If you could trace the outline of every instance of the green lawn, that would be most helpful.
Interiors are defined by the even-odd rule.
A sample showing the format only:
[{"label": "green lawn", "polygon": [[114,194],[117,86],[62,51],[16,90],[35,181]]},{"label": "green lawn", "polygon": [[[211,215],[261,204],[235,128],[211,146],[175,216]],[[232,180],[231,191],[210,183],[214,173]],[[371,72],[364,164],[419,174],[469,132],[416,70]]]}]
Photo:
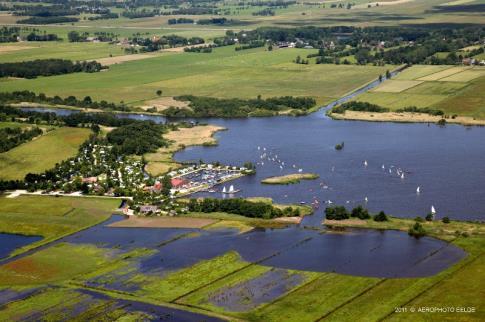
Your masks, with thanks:
[{"label": "green lawn", "polygon": [[264,97],[289,95],[300,96],[313,96],[320,102],[327,102],[344,94],[376,78],[393,66],[379,67],[370,66],[302,65],[291,63],[297,55],[305,56],[316,50],[292,49],[284,49],[269,51],[258,49],[235,51],[233,46],[216,49],[210,54],[185,53],[168,55],[114,65],[106,72],[94,73],[79,73],[28,80],[11,80],[1,83],[4,91],[23,90],[30,90],[40,93],[63,96],[74,95],[78,97],[90,96],[94,99],[118,102],[122,100],[133,104],[156,97],[155,91],[162,88],[164,96],[188,94],[204,96],[254,98],[260,94]]},{"label": "green lawn", "polygon": [[20,250],[25,250],[48,242],[98,223],[109,218],[110,215],[116,210],[120,203],[119,199],[99,198],[73,197],[60,197],[23,195],[15,198],[0,197],[0,232],[30,235],[37,235],[45,237],[41,241],[31,244]]},{"label": "green lawn", "polygon": [[56,129],[45,134],[39,138],[32,140],[6,152],[0,154],[0,179],[8,180],[17,179],[23,179],[27,173],[40,173],[55,166],[56,163],[76,155],[79,147],[89,136],[90,130],[86,129],[64,127]]}]

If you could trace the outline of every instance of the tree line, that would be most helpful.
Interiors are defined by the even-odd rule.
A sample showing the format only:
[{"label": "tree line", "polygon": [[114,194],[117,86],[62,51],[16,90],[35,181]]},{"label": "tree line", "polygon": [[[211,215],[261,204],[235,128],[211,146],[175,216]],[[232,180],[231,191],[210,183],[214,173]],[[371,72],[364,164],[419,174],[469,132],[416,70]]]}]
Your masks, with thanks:
[{"label": "tree line", "polygon": [[375,221],[381,222],[390,220],[383,210],[374,215],[371,215],[368,210],[359,205],[351,210],[350,212],[343,206],[326,207],[325,211],[325,215],[326,219],[331,220],[344,220],[352,218],[357,218],[363,220],[371,219],[371,218]]},{"label": "tree line", "polygon": [[230,99],[224,99],[208,97],[202,97],[190,95],[176,97],[175,99],[182,101],[190,101],[189,105],[191,109],[182,109],[172,107],[163,111],[165,115],[171,117],[247,117],[259,112],[269,111],[271,115],[280,111],[291,109],[306,111],[315,106],[317,101],[310,97],[296,97],[290,96],[266,98],[266,99],[259,97],[255,99],[240,99],[236,98]]},{"label": "tree line", "polygon": [[202,212],[206,213],[219,212],[224,212],[252,218],[257,218],[270,219],[285,216],[299,216],[301,211],[297,208],[287,207],[283,209],[278,208],[269,203],[249,201],[241,198],[218,199],[212,198],[205,198],[200,200],[194,199],[190,199],[188,206],[190,212]]},{"label": "tree line", "polygon": [[0,153],[5,152],[23,143],[27,142],[36,137],[42,134],[44,132],[40,128],[36,127],[31,128],[23,130],[19,127],[14,128],[9,127],[0,129]]},{"label": "tree line", "polygon": [[[331,113],[343,114],[346,110],[355,111],[371,112],[380,113],[389,112],[391,109],[374,104],[366,102],[356,101],[352,101],[340,105],[333,108]],[[430,107],[419,108],[415,106],[405,107],[406,108],[397,109],[396,112],[400,113],[404,112],[415,113],[420,113],[427,114],[435,116],[444,116],[445,114],[442,110],[429,108]]]},{"label": "tree line", "polygon": [[62,99],[60,96],[49,97],[42,93],[38,94],[28,91],[15,91],[13,92],[0,92],[0,102],[5,103],[18,103],[25,102],[40,103],[54,105],[63,105],[75,107],[86,108],[101,109],[103,110],[130,111],[130,108],[123,103],[117,104],[103,100],[99,101],[93,101],[90,96],[87,96],[82,99],[78,99],[72,95]]},{"label": "tree line", "polygon": [[48,76],[66,74],[78,72],[89,72],[87,73],[98,72],[105,67],[95,61],[90,61],[74,62],[70,60],[58,59],[38,59],[31,61],[16,62],[10,63],[0,63],[0,77],[12,77],[31,78],[35,78],[38,76]]}]

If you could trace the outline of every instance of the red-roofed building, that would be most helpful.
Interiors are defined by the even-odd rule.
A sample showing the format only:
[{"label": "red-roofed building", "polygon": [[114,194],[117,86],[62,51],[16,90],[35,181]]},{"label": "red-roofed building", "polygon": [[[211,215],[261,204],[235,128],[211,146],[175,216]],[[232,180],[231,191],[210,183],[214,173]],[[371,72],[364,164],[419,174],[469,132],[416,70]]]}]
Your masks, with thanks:
[{"label": "red-roofed building", "polygon": [[173,188],[178,189],[176,188],[180,188],[184,185],[187,184],[187,181],[183,179],[179,178],[172,178],[171,180],[171,184]]}]

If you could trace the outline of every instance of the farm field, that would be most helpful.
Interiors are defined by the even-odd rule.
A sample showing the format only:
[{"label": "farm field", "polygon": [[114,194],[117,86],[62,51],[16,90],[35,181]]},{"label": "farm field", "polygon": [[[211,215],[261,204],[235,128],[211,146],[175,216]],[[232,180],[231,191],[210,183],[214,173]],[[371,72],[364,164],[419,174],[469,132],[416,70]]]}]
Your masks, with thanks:
[{"label": "farm field", "polygon": [[22,43],[18,43],[0,44],[0,62],[13,62],[26,61],[34,59],[48,59],[53,58],[75,60],[89,60],[106,57],[124,55],[124,53],[120,46],[112,45],[105,43],[80,43],[58,42],[28,42],[28,44]]},{"label": "farm field", "polygon": [[376,88],[355,98],[354,100],[372,103],[394,110],[411,106],[422,108],[427,107],[444,111],[448,115],[457,115],[480,119],[485,119],[485,103],[483,95],[483,90],[485,86],[485,67],[426,66],[416,65],[404,71],[395,78],[384,82]]},{"label": "farm field", "polygon": [[88,137],[90,132],[88,129],[76,128],[59,128],[45,134],[38,138],[23,144],[3,153],[0,153],[0,166],[1,170],[0,179],[7,180],[23,179],[27,173],[39,173],[51,168],[57,163],[77,154],[78,148]]},{"label": "farm field", "polygon": [[323,65],[303,65],[291,63],[297,55],[305,55],[315,52],[314,50],[294,49],[285,49],[270,51],[258,49],[235,51],[233,46],[215,49],[212,54],[183,53],[163,55],[159,57],[133,61],[111,66],[108,71],[99,73],[80,73],[25,80],[10,80],[3,83],[2,87],[4,91],[29,90],[50,95],[83,97],[89,95],[94,99],[115,102],[123,101],[133,105],[142,105],[143,101],[156,98],[156,91],[162,88],[164,96],[173,96],[186,94],[230,98],[254,98],[260,95],[264,97],[292,95],[297,96],[313,96],[320,103],[328,102],[376,78],[392,66],[377,67],[371,66]]},{"label": "farm field", "polygon": [[[148,235],[157,234],[153,229],[147,229],[142,241],[116,237],[118,228],[103,228],[96,233],[100,236],[108,234],[119,241],[104,239],[90,241],[84,235],[54,244],[0,266],[0,293],[4,302],[0,314],[3,320],[40,314],[55,320],[75,312],[113,314],[109,307],[102,308],[102,303],[133,300],[159,307],[169,307],[226,319],[277,321],[353,321],[357,315],[367,320],[401,321],[411,315],[394,312],[396,307],[447,306],[457,307],[475,305],[477,312],[454,315],[456,321],[480,320],[485,314],[480,307],[480,294],[483,283],[483,249],[485,241],[481,232],[473,233],[468,237],[452,237],[452,243],[465,249],[468,257],[435,276],[420,278],[381,278],[350,276],[326,272],[313,272],[276,268],[243,260],[237,252],[231,251],[221,255],[200,260],[188,259],[176,264],[165,263],[159,239],[154,240]],[[20,196],[15,199],[1,198],[0,220],[6,221],[9,228],[16,218],[32,227],[31,233],[54,232],[63,220],[73,231],[106,219],[117,202],[111,199],[33,196]],[[185,231],[174,233],[166,231],[164,246],[180,239],[193,238],[204,231],[195,232]],[[447,315],[428,313],[415,314],[416,320],[442,321]],[[442,223],[437,222],[434,232],[440,235]],[[452,229],[460,229],[460,222],[453,223]],[[8,298],[24,299],[21,301],[12,301]],[[37,226],[42,220],[46,224]],[[64,258],[60,262],[54,258]],[[126,311],[118,311],[121,316]],[[389,225],[397,224],[393,220]]]}]

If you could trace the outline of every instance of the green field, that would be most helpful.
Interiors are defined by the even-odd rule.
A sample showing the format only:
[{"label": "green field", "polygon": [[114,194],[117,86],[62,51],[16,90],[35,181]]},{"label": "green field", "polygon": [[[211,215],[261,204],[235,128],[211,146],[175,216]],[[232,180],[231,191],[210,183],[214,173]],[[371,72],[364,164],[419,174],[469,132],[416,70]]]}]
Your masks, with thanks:
[{"label": "green field", "polygon": [[25,247],[23,250],[43,244],[105,220],[114,212],[119,205],[120,201],[116,199],[98,198],[63,197],[33,196],[26,195],[13,198],[0,197],[0,231],[8,233],[43,236],[45,238],[40,241]]},{"label": "green field", "polygon": [[483,93],[485,86],[485,67],[479,67],[429,66],[425,65],[416,65],[405,70],[394,79],[384,82],[378,87],[371,91],[358,96],[353,100],[368,102],[389,108],[393,110],[411,106],[421,107],[428,107],[444,111],[448,115],[454,115],[467,116],[479,119],[485,119],[485,97]]},{"label": "green field", "polygon": [[6,152],[0,154],[0,179],[8,180],[17,179],[23,179],[27,173],[40,173],[55,166],[56,163],[76,155],[79,147],[88,137],[90,132],[88,129],[64,127],[56,129],[45,134],[39,138],[16,147]]},{"label": "green field", "polygon": [[89,95],[94,99],[118,102],[122,100],[128,103],[137,104],[144,100],[155,98],[157,89],[162,89],[164,96],[188,94],[205,96],[222,97],[254,98],[258,95],[265,97],[290,95],[315,97],[320,102],[328,102],[374,79],[392,66],[381,67],[367,66],[325,65],[303,65],[291,63],[297,55],[306,56],[316,50],[292,49],[285,49],[270,51],[259,49],[237,51],[231,46],[217,49],[211,54],[188,53],[164,55],[154,58],[139,60],[111,66],[107,72],[95,73],[78,73],[66,75],[7,81],[1,84],[4,91],[29,90],[50,95],[83,97]]},{"label": "green field", "polygon": [[[79,43],[57,42],[29,42],[27,43],[12,43],[0,45],[0,62],[9,62],[26,61],[34,59],[46,59],[53,58],[75,60],[88,60],[112,56],[124,55],[124,53],[120,46],[113,45],[106,43]],[[9,51],[5,51],[6,47]]]}]

